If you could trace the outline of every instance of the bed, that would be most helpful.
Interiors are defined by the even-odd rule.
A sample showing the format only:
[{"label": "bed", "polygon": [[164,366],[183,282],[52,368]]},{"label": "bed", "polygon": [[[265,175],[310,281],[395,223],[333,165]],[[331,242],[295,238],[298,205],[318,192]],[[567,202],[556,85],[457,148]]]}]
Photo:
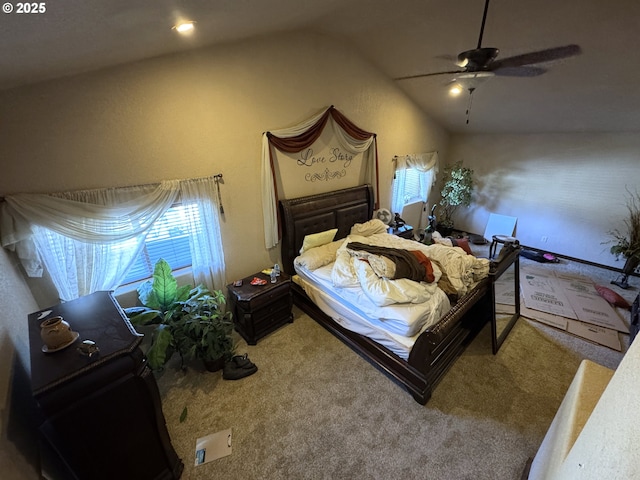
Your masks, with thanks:
[{"label": "bed", "polygon": [[[293,276],[294,304],[351,348],[398,382],[421,404],[426,404],[435,386],[480,330],[491,320],[495,352],[517,318],[519,307],[504,331],[497,333],[494,283],[507,268],[518,263],[519,247],[517,243],[504,246],[497,261],[488,262],[485,274],[471,281],[461,294],[437,292],[440,300],[434,311],[439,314],[424,325],[413,326],[410,322],[403,323],[401,318],[394,324],[395,330],[389,333],[380,333],[377,310],[367,308],[357,295],[349,301],[338,297],[331,285],[332,263],[316,269],[305,269],[300,250],[305,240],[335,229],[336,233],[332,243],[342,249],[356,246],[350,239],[361,240],[359,236],[351,237],[353,226],[365,224],[372,218],[374,202],[372,189],[368,184],[356,187],[315,195],[279,201],[282,230],[281,253],[284,271]],[[396,237],[388,240],[393,247],[414,245],[418,248],[424,247],[420,243]],[[415,310],[419,305],[391,305],[395,316],[399,310]],[[394,237],[388,234],[379,233],[369,238]],[[446,303],[443,307],[441,300],[444,294]]]}]

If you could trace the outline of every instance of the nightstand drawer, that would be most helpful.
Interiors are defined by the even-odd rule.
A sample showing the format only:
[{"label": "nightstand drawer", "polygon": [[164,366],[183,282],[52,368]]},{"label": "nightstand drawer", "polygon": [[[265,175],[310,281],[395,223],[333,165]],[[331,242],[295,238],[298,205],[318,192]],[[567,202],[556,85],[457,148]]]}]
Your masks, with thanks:
[{"label": "nightstand drawer", "polygon": [[244,309],[253,312],[271,304],[290,294],[290,281],[285,281],[275,287],[270,289],[262,294],[254,296],[247,301],[240,300],[238,303]]},{"label": "nightstand drawer", "polygon": [[263,334],[291,320],[291,303],[284,303],[255,312],[252,315],[254,324],[253,326],[255,335],[259,338]]}]

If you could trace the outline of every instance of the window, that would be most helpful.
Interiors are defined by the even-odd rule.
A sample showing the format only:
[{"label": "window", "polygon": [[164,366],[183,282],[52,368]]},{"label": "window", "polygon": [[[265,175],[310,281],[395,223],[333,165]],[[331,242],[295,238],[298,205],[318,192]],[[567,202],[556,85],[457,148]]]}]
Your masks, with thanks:
[{"label": "window", "polygon": [[394,212],[401,213],[404,206],[414,203],[427,201],[432,181],[433,169],[426,172],[421,172],[414,168],[408,168],[396,171],[395,179],[393,185],[393,194],[392,207]]},{"label": "window", "polygon": [[420,202],[426,201],[427,193],[426,185],[428,185],[431,177],[431,172],[422,173],[417,170],[409,167],[405,172],[406,175],[403,194],[403,201],[405,205]]},{"label": "window", "polygon": [[185,205],[176,204],[169,208],[162,217],[158,219],[147,235],[141,250],[122,283],[127,284],[146,279],[152,276],[156,262],[161,258],[167,261],[173,270],[191,266],[192,262],[189,239],[192,234],[193,224],[199,225],[200,221],[198,209],[195,203]]},{"label": "window", "polygon": [[[27,254],[20,260],[30,276],[40,276],[44,270],[48,272],[61,300],[67,301],[101,290],[114,290],[125,281],[130,282],[150,276],[158,257],[165,257],[173,268],[190,265],[194,284],[203,284],[212,290],[224,288],[225,282],[225,265],[218,210],[215,198],[215,176],[202,178],[161,182],[157,185],[117,188],[108,188],[48,195],[32,194],[22,199],[29,207],[29,212],[25,218],[33,234],[12,244]],[[17,212],[4,208],[3,212],[10,220],[4,223],[11,225]]]}]

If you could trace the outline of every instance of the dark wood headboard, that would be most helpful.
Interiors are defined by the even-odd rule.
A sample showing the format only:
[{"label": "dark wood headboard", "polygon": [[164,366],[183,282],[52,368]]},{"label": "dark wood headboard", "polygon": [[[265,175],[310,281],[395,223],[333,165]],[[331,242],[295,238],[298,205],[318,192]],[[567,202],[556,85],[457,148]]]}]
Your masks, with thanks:
[{"label": "dark wood headboard", "polygon": [[355,223],[364,223],[372,218],[374,202],[373,189],[369,184],[320,194],[292,199],[280,200],[279,205],[283,227],[281,245],[281,253],[284,271],[289,274],[294,274],[293,260],[298,256],[305,236],[331,229],[337,228],[336,240],[347,236]]}]

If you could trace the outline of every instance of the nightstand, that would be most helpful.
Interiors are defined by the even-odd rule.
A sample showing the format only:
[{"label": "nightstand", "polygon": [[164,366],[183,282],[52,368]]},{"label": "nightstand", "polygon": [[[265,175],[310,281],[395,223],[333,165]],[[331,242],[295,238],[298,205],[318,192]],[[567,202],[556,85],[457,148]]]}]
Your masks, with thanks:
[{"label": "nightstand", "polygon": [[[293,322],[291,282],[289,275],[282,272],[275,283],[270,283],[270,277],[262,273],[257,273],[242,279],[242,285],[237,287],[232,284],[227,285],[229,300],[233,315],[233,319],[236,329],[249,345],[255,345],[258,340],[285,324]],[[251,281],[255,276],[267,281],[267,285],[251,285]]]},{"label": "nightstand", "polygon": [[407,239],[414,239],[413,227],[405,224],[399,227],[389,227],[387,231],[391,234]]}]

